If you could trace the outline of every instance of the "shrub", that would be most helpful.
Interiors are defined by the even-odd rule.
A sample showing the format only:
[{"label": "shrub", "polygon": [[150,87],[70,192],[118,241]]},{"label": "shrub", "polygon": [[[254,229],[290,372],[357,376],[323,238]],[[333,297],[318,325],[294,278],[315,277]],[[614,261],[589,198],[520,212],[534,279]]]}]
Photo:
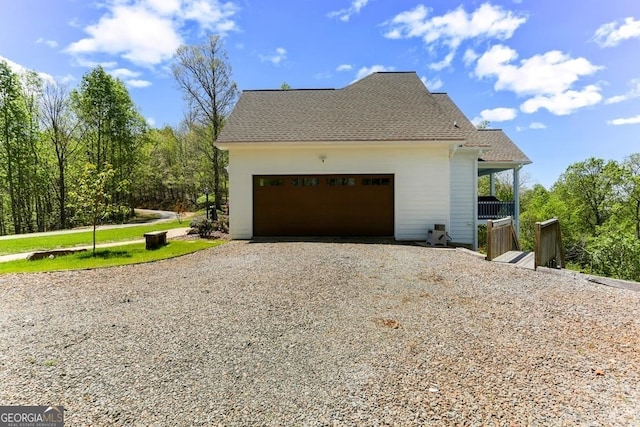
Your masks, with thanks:
[{"label": "shrub", "polygon": [[196,229],[200,237],[205,238],[210,237],[214,229],[214,224],[211,220],[205,219],[199,219],[201,220],[196,220],[191,223],[191,227]]},{"label": "shrub", "polygon": [[227,215],[218,214],[218,220],[214,222],[214,229],[219,232],[221,233],[228,234],[229,232],[229,220]]},{"label": "shrub", "polygon": [[590,241],[589,248],[592,254],[593,265],[592,263],[593,272],[604,276],[636,281],[640,280],[640,242],[633,233],[616,232],[611,230],[603,230],[602,234]]}]

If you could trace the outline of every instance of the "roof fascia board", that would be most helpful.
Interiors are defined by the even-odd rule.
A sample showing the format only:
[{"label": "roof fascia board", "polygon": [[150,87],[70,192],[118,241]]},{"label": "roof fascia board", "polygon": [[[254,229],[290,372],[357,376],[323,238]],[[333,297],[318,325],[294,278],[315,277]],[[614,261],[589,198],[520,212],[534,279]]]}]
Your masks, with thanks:
[{"label": "roof fascia board", "polygon": [[318,147],[345,148],[352,148],[356,147],[360,148],[379,147],[391,148],[398,147],[454,147],[464,143],[463,139],[459,140],[430,140],[408,141],[326,141],[295,142],[293,141],[277,142],[251,142],[213,143],[216,147],[223,150],[236,149],[268,149],[297,147],[314,148]]},{"label": "roof fascia board", "polygon": [[531,163],[531,161],[527,162],[517,162],[511,161],[499,162],[495,161],[491,162],[478,161],[478,169],[482,170],[483,169],[499,169],[506,170],[511,169],[518,168]]}]

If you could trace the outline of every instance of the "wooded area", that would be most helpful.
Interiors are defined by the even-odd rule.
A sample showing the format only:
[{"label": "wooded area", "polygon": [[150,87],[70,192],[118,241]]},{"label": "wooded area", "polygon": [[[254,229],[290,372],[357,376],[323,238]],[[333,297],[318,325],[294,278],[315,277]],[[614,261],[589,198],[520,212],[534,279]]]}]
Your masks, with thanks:
[{"label": "wooded area", "polygon": [[[640,281],[640,152],[631,155],[621,162],[592,158],[570,165],[549,190],[538,184],[528,188],[521,188],[520,241],[523,250],[533,250],[535,238],[535,223],[556,217],[560,222],[567,263],[589,273],[624,279]],[[510,200],[513,194],[509,177],[497,180],[496,195],[500,200]],[[480,180],[480,195],[488,192],[488,180]]]},{"label": "wooded area", "polygon": [[[186,117],[178,127],[149,128],[122,81],[112,76],[99,66],[86,73],[77,87],[71,90],[56,82],[43,80],[34,72],[16,74],[5,61],[0,61],[0,235],[26,233],[59,229],[105,221],[120,221],[132,215],[134,207],[145,207],[180,211],[196,207],[205,188],[213,188],[213,201],[219,209],[225,198],[228,178],[226,173],[227,155],[212,146],[238,93],[219,38],[212,35],[204,45],[196,47],[181,47],[176,54],[175,76],[185,93]],[[89,169],[97,176],[108,169],[110,177],[103,192],[95,201],[109,200],[109,208],[87,214],[90,207],[79,194],[87,194],[89,186],[86,177]],[[203,88],[192,82],[193,72],[209,85]],[[208,100],[197,97],[204,92],[212,97]]]}]

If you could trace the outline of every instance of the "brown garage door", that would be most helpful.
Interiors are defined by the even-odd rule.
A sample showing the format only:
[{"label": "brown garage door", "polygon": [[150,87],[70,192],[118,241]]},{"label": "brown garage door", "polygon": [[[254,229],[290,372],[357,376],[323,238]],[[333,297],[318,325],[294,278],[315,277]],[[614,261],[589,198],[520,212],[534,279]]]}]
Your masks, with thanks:
[{"label": "brown garage door", "polygon": [[272,175],[253,176],[253,236],[394,236],[394,175],[296,175],[292,176]]}]

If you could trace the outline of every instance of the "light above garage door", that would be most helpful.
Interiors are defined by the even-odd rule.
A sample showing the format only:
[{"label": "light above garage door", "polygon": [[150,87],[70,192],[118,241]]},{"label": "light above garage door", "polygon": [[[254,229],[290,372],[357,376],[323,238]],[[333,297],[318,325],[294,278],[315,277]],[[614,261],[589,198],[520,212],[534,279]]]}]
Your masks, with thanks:
[{"label": "light above garage door", "polygon": [[255,237],[274,236],[394,236],[394,176],[389,174],[379,175],[349,175],[261,175],[253,177],[253,233]]}]

